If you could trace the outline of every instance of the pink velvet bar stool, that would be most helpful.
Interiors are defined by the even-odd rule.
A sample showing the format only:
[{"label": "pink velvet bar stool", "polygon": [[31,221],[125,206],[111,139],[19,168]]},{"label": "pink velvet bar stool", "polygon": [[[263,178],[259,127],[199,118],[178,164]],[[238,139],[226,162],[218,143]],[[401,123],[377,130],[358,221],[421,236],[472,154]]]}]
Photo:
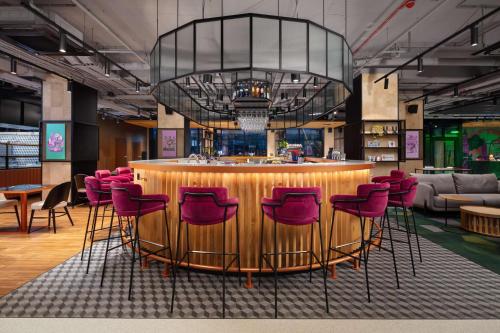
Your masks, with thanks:
[{"label": "pink velvet bar stool", "polygon": [[[308,251],[284,252],[288,254],[302,254],[307,253],[309,256],[309,279],[311,282],[312,274],[313,257],[320,265],[322,270],[324,287],[326,312],[329,312],[328,298],[326,282],[326,269],[324,262],[323,239],[321,229],[321,188],[317,187],[275,187],[272,191],[272,198],[263,198],[261,202],[261,220],[260,241],[259,264],[259,287],[263,263],[264,259],[272,269],[274,275],[275,319],[278,315],[278,256],[285,253],[278,250],[277,241],[277,225],[280,224],[288,226],[298,226],[311,225],[310,249]],[[267,216],[274,223],[274,251],[264,253],[263,245],[264,241],[264,217]],[[318,224],[318,229],[321,253],[319,259],[313,249],[313,233],[315,224]],[[274,260],[272,264],[266,257],[273,256]]]},{"label": "pink velvet bar stool", "polygon": [[[90,234],[90,245],[88,253],[88,259],[86,273],[88,274],[90,265],[93,247],[95,241],[95,235],[96,231],[103,230],[103,225],[107,206],[112,205],[111,194],[109,187],[109,185],[104,184],[96,178],[88,175],[84,180],[85,187],[88,200],[89,210],[82,248],[81,261],[84,257],[84,252],[89,232]],[[100,216],[102,219],[101,228],[96,229],[97,220]],[[99,214],[99,208],[104,208],[100,215]]]},{"label": "pink velvet bar stool", "polygon": [[[236,259],[237,262],[239,283],[241,286],[241,273],[240,250],[239,229],[238,214],[239,202],[238,198],[229,198],[227,188],[221,187],[179,187],[179,217],[176,247],[176,259],[174,267],[174,278],[171,305],[171,312],[173,312],[177,271],[179,265],[187,256],[187,266],[188,280],[190,281],[190,253],[217,255],[222,257],[222,317],[225,318],[225,296],[226,286],[225,286],[227,270]],[[189,225],[201,227],[217,224],[222,224],[222,252],[211,252],[195,250],[191,249],[189,243]],[[235,216],[236,228],[236,252],[226,252],[226,224]],[[179,248],[182,222],[185,222],[186,228],[186,237],[187,251],[180,257]],[[226,266],[226,256],[230,256],[234,258]]]},{"label": "pink velvet bar stool", "polygon": [[[398,189],[394,189],[392,184],[389,195],[388,207],[392,207],[394,209],[401,209],[403,213],[404,226],[402,230],[399,227],[399,218],[396,210],[396,221],[398,228],[393,230],[404,232],[406,233],[413,273],[414,277],[416,275],[411,240],[411,235],[414,234],[416,239],[420,262],[422,262],[422,258],[418,235],[413,208],[413,204],[416,194],[418,182],[416,177],[409,177],[409,178],[401,180],[398,185]],[[408,215],[408,211],[410,211],[413,219],[413,232],[411,229]],[[386,229],[384,224],[382,224],[382,232]],[[390,215],[387,213],[388,219]],[[390,226],[386,227],[390,230]]]},{"label": "pink velvet bar stool", "polygon": [[[327,263],[330,261],[330,255],[332,251],[340,253],[342,257],[349,257],[364,263],[365,279],[368,298],[369,303],[371,300],[370,293],[368,267],[368,253],[367,249],[372,242],[372,235],[375,218],[385,219],[388,202],[390,183],[382,183],[380,184],[363,184],[358,186],[356,195],[333,195],[330,199],[333,208],[332,219],[328,248]],[[335,215],[337,211],[339,211],[353,215],[359,218],[361,234],[360,246],[353,251],[347,252],[339,249],[343,247],[352,245],[351,243],[347,244],[343,244],[332,247],[332,240],[334,231]],[[399,289],[399,281],[390,223],[388,221],[391,249],[382,248],[392,254],[394,268],[397,285]],[[368,240],[365,236],[366,228],[366,220],[367,218],[372,220]]]},{"label": "pink velvet bar stool", "polygon": [[127,177],[131,183],[134,179],[134,175],[132,172],[131,168],[127,167],[117,167],[115,171],[117,176]]},{"label": "pink velvet bar stool", "polygon": [[[133,276],[137,250],[140,263],[143,257],[144,258],[162,251],[169,255],[169,260],[173,259],[171,247],[169,226],[167,216],[167,205],[170,199],[167,195],[161,194],[143,194],[141,185],[130,183],[122,183],[114,181],[111,184],[111,190],[113,205],[119,219],[127,219],[127,221],[134,220],[134,227],[135,231],[129,230],[130,240],[132,243],[132,253],[130,277],[128,299],[131,299],[133,284]],[[166,235],[167,245],[160,244],[140,238],[139,227],[140,220],[143,216],[155,212],[162,212],[166,230]],[[109,247],[109,237],[108,237],[102,274],[101,285],[102,286],[105,275],[108,252],[114,249]],[[142,255],[141,243],[146,243],[158,247],[158,250],[152,251],[144,251],[147,253]]]}]

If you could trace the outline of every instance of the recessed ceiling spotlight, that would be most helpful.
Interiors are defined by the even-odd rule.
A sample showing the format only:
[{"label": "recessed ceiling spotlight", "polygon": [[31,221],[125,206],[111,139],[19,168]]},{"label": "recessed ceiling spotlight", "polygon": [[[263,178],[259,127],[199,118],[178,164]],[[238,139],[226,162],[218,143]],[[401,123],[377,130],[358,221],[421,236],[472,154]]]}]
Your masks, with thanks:
[{"label": "recessed ceiling spotlight", "polygon": [[294,83],[299,83],[300,81],[300,74],[296,73],[291,73],[291,81]]},{"label": "recessed ceiling spotlight", "polygon": [[110,76],[110,64],[109,60],[106,60],[105,63],[105,76],[108,77]]},{"label": "recessed ceiling spotlight", "polygon": [[386,76],[384,79],[384,89],[386,89],[387,91],[389,84],[389,80]]},{"label": "recessed ceiling spotlight", "polygon": [[139,80],[136,80],[136,86],[135,90],[137,94],[138,93],[140,92],[140,84]]}]

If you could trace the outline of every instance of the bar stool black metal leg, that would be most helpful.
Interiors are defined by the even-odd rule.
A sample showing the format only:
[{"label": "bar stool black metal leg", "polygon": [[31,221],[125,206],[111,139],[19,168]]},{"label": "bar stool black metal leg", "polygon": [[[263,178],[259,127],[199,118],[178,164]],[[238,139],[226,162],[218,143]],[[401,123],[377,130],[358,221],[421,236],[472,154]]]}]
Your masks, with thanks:
[{"label": "bar stool black metal leg", "polygon": [[190,251],[189,232],[189,223],[186,223],[186,234],[187,252],[187,270],[188,282],[191,282],[190,265]]},{"label": "bar stool black metal leg", "polygon": [[237,251],[237,255],[238,273],[239,285],[240,287],[242,283],[241,274],[241,258],[240,245],[239,226],[238,212],[238,208],[237,206],[236,213],[236,239]]},{"label": "bar stool black metal leg", "polygon": [[90,221],[91,214],[92,210],[92,206],[90,204],[89,206],[89,212],[86,226],[86,230],[85,231],[83,243],[81,255],[81,260],[83,260],[85,247],[87,238],[88,236],[88,232]]},{"label": "bar stool black metal leg", "polygon": [[[366,244],[364,234],[366,220],[365,219],[361,217],[361,213],[360,215],[361,235],[361,252],[360,257],[362,254],[364,263],[365,273],[366,286],[367,290],[368,300],[369,304],[371,301],[369,283],[369,278],[367,261],[366,248]],[[361,261],[361,256],[360,259]]]},{"label": "bar stool black metal leg", "polygon": [[164,213],[165,224],[166,228],[167,236],[167,242],[169,254],[169,257],[171,261],[173,260],[172,249],[170,238],[170,234],[168,221],[167,217],[166,206],[163,211]]},{"label": "bar stool black metal leg", "polygon": [[321,261],[320,265],[322,269],[325,298],[326,312],[329,313],[328,289],[327,286],[327,263],[325,263],[324,258],[323,236],[322,236],[321,215],[321,210],[320,212],[318,222],[319,237],[320,249],[320,261]]},{"label": "bar stool black metal leg", "polygon": [[99,208],[99,206],[96,206],[94,209],[94,213],[91,230],[91,235],[89,252],[88,259],[86,274],[88,274],[89,270],[92,252],[94,240],[96,224],[97,220],[97,216]]},{"label": "bar stool black metal leg", "polygon": [[[391,226],[387,209],[385,212],[385,216],[387,219],[388,229],[390,242],[391,248],[391,253],[392,255],[394,268],[397,285],[397,289],[401,288],[400,287],[398,274],[394,247],[393,242]],[[385,222],[385,217],[384,219]]]},{"label": "bar stool black metal leg", "polygon": [[102,288],[105,275],[107,259],[109,250],[109,246],[111,237],[111,233],[113,224],[114,212],[114,206],[113,209],[113,213],[111,217],[109,226],[107,242],[106,243],[105,257],[104,258],[103,269],[101,279],[100,286]]},{"label": "bar stool black metal leg", "polygon": [[393,207],[394,209],[397,226],[397,229],[400,230],[399,220],[397,207]]},{"label": "bar stool black metal leg", "polygon": [[312,222],[311,226],[310,235],[310,242],[309,261],[309,281],[311,284],[312,280],[312,272],[313,254],[313,228],[314,224]]},{"label": "bar stool black metal leg", "polygon": [[259,268],[258,283],[258,287],[260,287],[261,283],[262,268],[263,260],[263,243],[264,231],[263,233],[264,225],[264,212],[265,211],[261,210],[261,220],[260,237],[260,241],[259,260]]},{"label": "bar stool black metal leg", "polygon": [[182,219],[181,221],[180,208],[179,210],[179,217],[177,233],[176,249],[175,254],[176,252],[175,261],[173,267],[173,280],[172,289],[171,302],[170,311],[172,314],[173,310],[175,294],[176,281],[177,277],[177,271],[179,256],[179,249],[180,239],[181,227]]},{"label": "bar stool black metal leg", "polygon": [[222,318],[225,318],[225,295],[226,287],[225,283],[226,279],[226,263],[225,258],[226,254],[225,250],[226,244],[225,240],[226,228],[226,220],[227,208],[225,208],[224,214],[224,218],[222,234],[222,266],[223,270],[222,289]]},{"label": "bar stool black metal leg", "polygon": [[52,218],[51,215],[51,211],[49,208],[48,213],[48,227],[49,231],[51,227],[51,222]]},{"label": "bar stool black metal leg", "polygon": [[421,263],[422,261],[422,257],[421,250],[419,242],[419,238],[416,223],[415,218],[414,211],[413,207],[410,207],[411,212],[412,216],[414,229],[417,243],[417,246],[419,254],[419,259]]},{"label": "bar stool black metal leg", "polygon": [[277,276],[278,268],[278,260],[277,239],[277,223],[275,219],[274,206],[273,208],[273,212],[274,234],[274,262],[273,266],[274,276],[274,283],[275,305],[275,318],[277,318],[278,314],[277,304],[278,302],[278,274]]},{"label": "bar stool black metal leg", "polygon": [[413,275],[416,276],[415,266],[414,265],[413,253],[412,248],[410,234],[410,229],[406,208],[407,207],[403,207],[404,218],[406,231],[408,242],[409,249],[411,262],[412,265]]},{"label": "bar stool black metal leg", "polygon": [[136,221],[135,236],[135,237],[132,243],[132,249],[131,268],[129,286],[128,298],[129,302],[131,299],[133,284],[133,279],[135,263],[135,256],[136,248],[138,249],[139,253],[139,257],[141,256],[140,251],[139,234],[138,229],[139,231],[138,224],[139,220],[137,215]]},{"label": "bar stool black metal leg", "polygon": [[325,270],[329,269],[328,268],[328,265],[330,261],[330,256],[332,249],[332,242],[334,226],[335,218],[335,207],[333,207],[331,225],[330,229],[330,233],[329,240],[327,250],[327,260],[325,264]]},{"label": "bar stool black metal leg", "polygon": [[384,213],[384,214],[384,215],[381,219],[381,231],[379,243],[379,252],[380,252],[382,248],[382,244],[383,236],[385,226],[385,222],[386,214],[388,217],[388,215],[387,207]]}]

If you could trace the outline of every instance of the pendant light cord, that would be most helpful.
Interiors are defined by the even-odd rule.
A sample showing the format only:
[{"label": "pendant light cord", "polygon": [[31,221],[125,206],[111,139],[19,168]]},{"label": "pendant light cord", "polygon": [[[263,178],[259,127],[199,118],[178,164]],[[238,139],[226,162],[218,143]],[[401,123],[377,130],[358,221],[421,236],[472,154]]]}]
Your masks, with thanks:
[{"label": "pendant light cord", "polygon": [[159,0],[157,0],[156,3],[156,7],[157,13],[156,21],[157,39],[159,36]]}]

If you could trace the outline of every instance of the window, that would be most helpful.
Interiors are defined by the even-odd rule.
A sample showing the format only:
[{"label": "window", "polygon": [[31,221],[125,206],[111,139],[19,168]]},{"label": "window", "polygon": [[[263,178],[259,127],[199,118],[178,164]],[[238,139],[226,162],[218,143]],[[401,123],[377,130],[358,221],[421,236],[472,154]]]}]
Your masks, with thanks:
[{"label": "window", "polygon": [[323,129],[285,129],[285,138],[289,144],[300,144],[302,145],[305,156],[322,157],[324,153],[323,148]]},{"label": "window", "polygon": [[221,156],[235,156],[239,155],[244,156],[252,155],[259,156],[267,156],[267,132],[251,133],[245,132],[241,130],[217,130],[215,134],[215,147]]}]

